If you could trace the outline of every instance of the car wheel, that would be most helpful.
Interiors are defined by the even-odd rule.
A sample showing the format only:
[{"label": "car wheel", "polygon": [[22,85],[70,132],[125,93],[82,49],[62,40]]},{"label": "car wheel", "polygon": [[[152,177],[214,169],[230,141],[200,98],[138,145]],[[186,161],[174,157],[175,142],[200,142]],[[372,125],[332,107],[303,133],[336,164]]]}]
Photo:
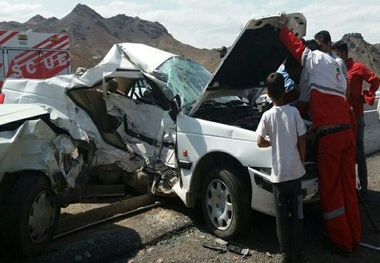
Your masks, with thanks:
[{"label": "car wheel", "polygon": [[224,169],[218,168],[211,171],[206,178],[202,188],[202,209],[207,224],[212,233],[217,236],[224,239],[229,240],[234,238],[244,231],[248,230],[251,212],[247,184],[243,179],[241,174],[238,174],[235,170],[228,168]]},{"label": "car wheel", "polygon": [[6,225],[9,241],[9,246],[16,255],[31,256],[39,253],[49,244],[57,227],[58,221],[60,214],[60,208],[55,201],[55,194],[51,189],[49,181],[47,177],[43,175],[28,175],[20,178],[16,183],[12,189],[7,206]]}]

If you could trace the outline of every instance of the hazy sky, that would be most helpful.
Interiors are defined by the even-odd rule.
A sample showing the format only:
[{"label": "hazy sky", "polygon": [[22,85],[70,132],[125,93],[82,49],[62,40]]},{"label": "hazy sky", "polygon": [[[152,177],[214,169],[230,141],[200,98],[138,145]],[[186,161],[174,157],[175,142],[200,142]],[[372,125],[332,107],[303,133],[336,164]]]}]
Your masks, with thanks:
[{"label": "hazy sky", "polygon": [[200,48],[215,48],[223,45],[228,46],[232,44],[249,19],[276,14],[281,11],[288,13],[299,12],[303,13],[307,19],[307,38],[311,38],[317,31],[325,29],[330,31],[333,41],[339,40],[346,33],[361,33],[366,41],[372,44],[380,43],[380,4],[378,0],[357,1],[337,0],[333,1],[327,0],[312,1],[302,0],[269,0],[265,1],[251,0],[86,0],[58,0],[54,1],[40,0],[27,1],[9,0],[0,2],[0,21],[10,21],[25,22],[32,17],[38,14],[46,18],[54,17],[61,19],[72,11],[77,4],[85,4],[106,18],[121,14],[161,23],[178,41]]}]

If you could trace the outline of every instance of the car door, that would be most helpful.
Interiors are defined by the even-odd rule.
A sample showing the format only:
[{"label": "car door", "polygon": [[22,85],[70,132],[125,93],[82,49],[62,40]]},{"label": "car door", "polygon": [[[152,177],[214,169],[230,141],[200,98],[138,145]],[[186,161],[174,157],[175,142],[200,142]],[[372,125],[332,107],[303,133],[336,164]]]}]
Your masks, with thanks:
[{"label": "car door", "polygon": [[[156,100],[151,89],[158,87],[152,87],[144,77],[140,76],[131,76],[125,73],[115,71],[112,75],[108,75],[104,81],[104,97],[106,101],[107,109],[108,113],[120,118],[121,124],[118,128],[117,131],[124,143],[131,148],[136,155],[143,158],[146,164],[154,164],[158,162],[162,162],[166,165],[174,168],[176,165],[174,152],[175,138],[175,124],[168,114],[168,110],[162,108]],[[116,81],[117,85],[116,89],[108,89],[110,81]]]}]

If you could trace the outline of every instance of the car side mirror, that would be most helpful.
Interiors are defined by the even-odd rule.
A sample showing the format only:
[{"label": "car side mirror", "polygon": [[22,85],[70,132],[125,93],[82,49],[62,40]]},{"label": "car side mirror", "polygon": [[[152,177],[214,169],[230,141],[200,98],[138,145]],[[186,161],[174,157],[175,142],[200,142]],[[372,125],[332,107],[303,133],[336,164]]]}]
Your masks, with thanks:
[{"label": "car side mirror", "polygon": [[173,98],[170,102],[169,110],[168,113],[171,118],[175,123],[176,121],[176,117],[180,110],[182,106],[181,103],[181,98],[179,94],[178,94],[173,97]]}]

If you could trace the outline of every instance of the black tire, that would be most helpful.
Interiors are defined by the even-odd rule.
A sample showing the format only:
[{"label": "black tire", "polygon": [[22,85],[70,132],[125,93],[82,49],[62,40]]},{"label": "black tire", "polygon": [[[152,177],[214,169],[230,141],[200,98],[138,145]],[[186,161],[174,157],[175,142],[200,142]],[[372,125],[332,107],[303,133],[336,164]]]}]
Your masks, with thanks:
[{"label": "black tire", "polygon": [[11,253],[20,256],[30,257],[39,253],[50,243],[56,230],[60,214],[60,209],[55,200],[55,194],[51,189],[49,181],[47,177],[43,175],[27,175],[21,177],[16,183],[12,189],[8,200],[6,212],[6,228],[8,240],[8,244]]},{"label": "black tire", "polygon": [[248,188],[249,184],[242,178],[242,174],[238,174],[234,169],[228,168],[216,168],[209,173],[206,178],[202,187],[202,208],[205,220],[210,231],[215,235],[226,240],[231,240],[235,238],[243,232],[249,230],[250,216],[251,216],[250,199]]}]

